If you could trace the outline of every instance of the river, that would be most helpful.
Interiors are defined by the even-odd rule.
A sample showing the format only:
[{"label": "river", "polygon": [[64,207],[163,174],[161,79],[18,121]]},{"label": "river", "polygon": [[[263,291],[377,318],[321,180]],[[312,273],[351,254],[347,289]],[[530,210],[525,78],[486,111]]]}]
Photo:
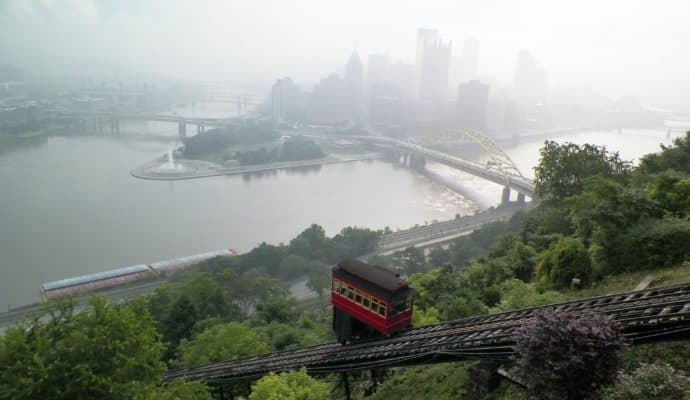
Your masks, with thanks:
[{"label": "river", "polygon": [[[467,197],[460,196],[405,168],[380,161],[359,162],[246,176],[226,176],[178,181],[150,181],[133,178],[129,173],[133,167],[160,156],[175,143],[176,127],[152,124],[124,126],[121,137],[87,136],[53,136],[31,147],[0,154],[0,305],[13,307],[39,300],[39,287],[43,282],[140,263],[145,263],[224,248],[247,251],[262,241],[273,243],[287,242],[312,223],[321,224],[331,236],[348,225],[379,229],[389,226],[393,229],[474,213],[475,209],[498,203],[500,187],[437,165],[429,167],[460,181],[467,190]],[[629,159],[657,150],[660,142],[669,143],[670,139],[662,131],[623,131],[623,133],[591,132],[569,137],[579,143],[606,144]],[[537,160],[541,141],[523,140],[519,145],[505,149],[527,176]],[[162,133],[168,137],[153,138],[149,135]]]}]

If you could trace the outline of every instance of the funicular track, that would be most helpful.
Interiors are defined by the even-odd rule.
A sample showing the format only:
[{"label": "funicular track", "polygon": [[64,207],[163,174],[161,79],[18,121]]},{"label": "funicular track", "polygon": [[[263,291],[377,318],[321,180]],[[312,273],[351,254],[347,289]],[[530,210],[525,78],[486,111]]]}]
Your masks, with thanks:
[{"label": "funicular track", "polygon": [[633,345],[649,342],[690,338],[690,283],[680,284],[644,290],[590,298],[552,305],[468,318],[399,332],[394,337],[345,345],[329,343],[236,360],[214,363],[169,371],[165,377],[168,381],[178,378],[189,380],[202,380],[212,385],[219,385],[256,379],[270,372],[278,372],[305,367],[311,375],[322,375],[330,373],[363,370],[386,366],[406,365],[457,360],[506,360],[512,355],[515,333],[541,310],[569,311],[575,313],[590,311],[607,315],[619,323],[628,341]]}]

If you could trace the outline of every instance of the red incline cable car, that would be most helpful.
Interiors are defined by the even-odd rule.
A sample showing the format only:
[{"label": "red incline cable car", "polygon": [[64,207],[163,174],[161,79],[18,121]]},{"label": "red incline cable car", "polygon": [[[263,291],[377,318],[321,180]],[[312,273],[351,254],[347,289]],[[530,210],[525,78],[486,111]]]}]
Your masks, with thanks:
[{"label": "red incline cable car", "polygon": [[344,343],[357,339],[387,335],[399,329],[411,326],[414,290],[409,287],[406,281],[400,278],[398,274],[386,268],[372,265],[356,260],[350,260],[339,263],[332,271],[332,285],[331,300],[333,307],[333,327],[339,342]]}]

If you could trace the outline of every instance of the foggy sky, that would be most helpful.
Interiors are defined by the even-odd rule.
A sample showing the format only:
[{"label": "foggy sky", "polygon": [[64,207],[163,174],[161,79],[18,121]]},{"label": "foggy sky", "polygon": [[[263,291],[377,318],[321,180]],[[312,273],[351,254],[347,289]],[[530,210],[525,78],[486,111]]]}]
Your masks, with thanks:
[{"label": "foggy sky", "polygon": [[122,77],[166,76],[200,81],[217,80],[236,82],[269,83],[279,77],[288,76],[308,86],[331,72],[340,72],[355,46],[364,60],[369,53],[388,53],[394,61],[413,62],[417,27],[437,28],[444,39],[453,40],[453,55],[460,55],[463,40],[475,36],[480,42],[479,75],[511,85],[518,49],[529,49],[548,73],[551,85],[582,86],[598,90],[609,96],[638,95],[645,104],[690,109],[690,3],[682,0],[652,2],[647,0],[517,1],[496,0],[460,1],[351,0],[347,1],[311,0],[207,0],[193,1],[171,0],[149,1],[125,0],[0,0],[0,63],[21,66],[29,76]]}]

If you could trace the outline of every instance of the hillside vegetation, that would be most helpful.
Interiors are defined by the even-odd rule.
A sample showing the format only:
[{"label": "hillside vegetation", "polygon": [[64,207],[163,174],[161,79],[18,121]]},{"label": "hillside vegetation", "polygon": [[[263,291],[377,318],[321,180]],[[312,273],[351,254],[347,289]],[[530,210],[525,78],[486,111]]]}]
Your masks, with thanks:
[{"label": "hillside vegetation", "polygon": [[[418,290],[417,311],[429,323],[485,313],[493,313],[630,290],[647,276],[652,276],[652,284],[659,285],[690,281],[690,132],[659,153],[644,156],[636,168],[602,147],[546,142],[541,151],[541,162],[536,168],[536,188],[542,204],[528,213],[517,215],[504,226],[504,236],[490,235],[494,243],[487,251],[482,251],[482,233],[457,240],[448,250],[436,250],[429,255],[433,265],[444,265],[425,273],[413,274],[409,281]],[[659,398],[664,387],[673,393],[690,391],[686,375],[690,370],[690,345],[682,343],[644,345],[626,350],[623,355],[624,368],[610,387],[592,396],[605,399],[631,398],[636,399]],[[465,382],[434,382],[433,377],[420,379],[429,366],[396,370],[393,378],[383,385],[373,398],[380,399],[409,398],[428,398],[427,391],[448,387],[435,398],[510,399],[532,398],[525,391],[514,385],[472,379],[470,374],[462,374]],[[473,364],[457,363],[435,367],[435,375],[455,375],[472,368]],[[635,387],[633,397],[620,397],[631,391],[629,382],[639,380],[642,387]],[[408,388],[403,396],[397,387]]]},{"label": "hillside vegetation", "polygon": [[[311,226],[287,244],[273,245],[263,243],[242,256],[216,258],[174,277],[171,283],[142,298],[123,304],[112,304],[96,296],[85,310],[79,310],[73,300],[46,304],[49,317],[10,327],[0,338],[0,399],[57,399],[210,399],[210,393],[203,384],[178,382],[161,387],[161,374],[167,369],[236,358],[333,340],[330,317],[323,307],[304,311],[290,295],[287,281],[307,274],[309,286],[325,301],[329,286],[329,264],[371,252],[377,246],[377,231],[348,227],[330,239],[319,225]],[[644,276],[652,275],[654,285],[690,281],[690,133],[659,153],[644,157],[637,168],[601,147],[547,142],[541,152],[541,161],[536,170],[537,191],[542,203],[530,212],[519,212],[509,221],[489,224],[469,235],[457,239],[446,249],[435,249],[428,254],[411,247],[387,257],[373,256],[370,262],[401,267],[418,293],[414,323],[418,326],[480,314],[493,313],[632,289]],[[381,374],[382,382],[369,399],[526,399],[530,396],[519,387],[496,380],[487,366],[473,363],[458,363],[389,370]],[[620,374],[592,396],[604,399],[683,399],[690,390],[686,375],[690,370],[690,346],[683,342],[630,348],[623,353]],[[254,383],[253,390],[242,384],[228,389],[235,396],[260,400],[277,398],[318,399],[329,393],[335,399],[344,393],[337,376],[314,381],[301,370],[286,374],[270,375]]]}]

